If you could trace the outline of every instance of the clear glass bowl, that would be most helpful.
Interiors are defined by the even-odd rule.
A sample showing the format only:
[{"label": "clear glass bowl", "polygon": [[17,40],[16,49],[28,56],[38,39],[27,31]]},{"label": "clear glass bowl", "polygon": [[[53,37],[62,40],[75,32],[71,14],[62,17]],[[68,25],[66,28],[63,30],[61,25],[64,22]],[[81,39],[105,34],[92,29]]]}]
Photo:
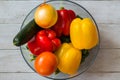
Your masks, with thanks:
[{"label": "clear glass bowl", "polygon": [[[70,76],[66,74],[60,73],[56,75],[54,74],[51,75],[46,77],[46,78],[53,79],[62,79],[66,80],[64,79],[69,79],[77,76],[81,74],[87,70],[91,65],[94,61],[98,53],[100,47],[99,43],[100,45],[100,41],[97,46],[90,50],[90,54],[89,55],[81,65],[79,68],[78,72],[75,74],[71,76]],[[99,34],[99,32],[98,27],[93,17],[92,16],[85,8],[78,4],[74,2],[67,0],[53,0],[45,2],[48,3],[52,5],[57,9],[60,9],[61,6],[67,8],[65,9],[70,9],[74,10],[74,12],[78,15],[79,15],[84,18],[84,17],[88,17],[92,19],[97,28]],[[27,44],[20,46],[20,50],[24,59],[29,66],[33,71],[35,71],[34,66],[34,62],[30,62],[30,52],[27,50],[26,45]],[[36,9],[39,5],[37,6],[33,9],[31,11],[26,17],[22,24],[21,29],[28,23],[33,19],[34,15],[34,13]],[[99,38],[100,40],[100,35]]]}]

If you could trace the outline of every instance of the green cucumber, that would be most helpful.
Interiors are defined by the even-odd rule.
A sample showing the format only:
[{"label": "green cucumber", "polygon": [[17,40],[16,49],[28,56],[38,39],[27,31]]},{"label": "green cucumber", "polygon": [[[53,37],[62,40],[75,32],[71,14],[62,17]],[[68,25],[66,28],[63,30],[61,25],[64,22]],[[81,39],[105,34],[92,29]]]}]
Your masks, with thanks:
[{"label": "green cucumber", "polygon": [[13,40],[13,44],[16,46],[20,46],[26,43],[41,29],[35,22],[34,19],[32,20],[20,30],[14,38]]}]

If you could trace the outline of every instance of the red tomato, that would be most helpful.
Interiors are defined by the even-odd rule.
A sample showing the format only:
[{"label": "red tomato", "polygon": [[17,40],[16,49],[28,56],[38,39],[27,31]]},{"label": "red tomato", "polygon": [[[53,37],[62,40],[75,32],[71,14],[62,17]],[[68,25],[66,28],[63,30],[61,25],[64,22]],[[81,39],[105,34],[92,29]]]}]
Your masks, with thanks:
[{"label": "red tomato", "polygon": [[35,60],[34,65],[36,72],[43,76],[47,76],[52,74],[57,68],[58,62],[57,57],[55,56],[56,55],[50,52],[47,51],[42,53],[38,56],[37,57]]}]

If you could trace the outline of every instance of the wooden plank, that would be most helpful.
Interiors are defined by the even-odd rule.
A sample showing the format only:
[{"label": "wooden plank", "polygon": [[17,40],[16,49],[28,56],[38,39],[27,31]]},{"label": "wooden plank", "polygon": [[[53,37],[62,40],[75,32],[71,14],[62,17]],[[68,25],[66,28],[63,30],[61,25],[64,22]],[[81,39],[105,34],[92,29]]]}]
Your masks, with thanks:
[{"label": "wooden plank", "polygon": [[[20,50],[0,50],[0,72],[33,72],[30,68],[26,63],[23,58],[20,52]],[[2,80],[1,78],[0,80]]]},{"label": "wooden plank", "polygon": [[[119,35],[120,29],[119,24],[120,26],[120,9],[119,4],[120,6],[120,1],[85,1],[73,0],[76,2],[80,4],[86,8],[93,16],[97,22],[100,30],[101,40],[101,48],[99,53],[96,59],[94,64],[83,74],[75,78],[69,80],[72,80],[116,80],[120,80],[120,67],[119,69],[120,63],[120,54],[119,56],[120,50],[120,41],[119,43],[120,38]],[[25,17],[29,12],[33,8],[40,3],[41,3],[42,0],[41,1],[39,0],[34,1],[30,0],[24,1],[2,1],[0,0],[0,45],[0,80],[16,80],[14,79],[21,80],[50,80],[43,77],[41,77],[37,74],[33,72],[25,62],[18,48],[14,46],[13,47],[12,40],[15,35],[19,30],[19,28]]]},{"label": "wooden plank", "polygon": [[[32,0],[0,0],[1,1],[34,1]],[[107,1],[105,0],[80,0],[83,1]],[[108,0],[111,1],[120,1],[118,0]],[[80,1],[78,0],[73,0],[75,1]],[[36,1],[40,1],[38,0],[33,0]],[[47,1],[48,1],[50,0],[45,0]],[[44,0],[43,0],[43,1],[44,1]],[[71,0],[71,1],[72,1],[72,0]]]},{"label": "wooden plank", "polygon": [[42,2],[40,1],[35,2],[37,1],[0,1],[0,12],[1,10],[0,15],[0,23],[5,23],[3,24],[8,23],[6,24],[13,23],[22,23],[24,19],[31,10],[40,3]]},{"label": "wooden plank", "polygon": [[110,24],[117,23],[117,25],[120,21],[120,15],[117,14],[120,14],[120,6],[119,8],[120,2],[118,1],[81,1],[83,2],[79,1],[75,1],[80,4],[88,10],[93,16],[98,23],[112,23]]},{"label": "wooden plank", "polygon": [[15,47],[13,44],[13,39],[20,29],[21,24],[0,24],[0,45],[1,43],[0,49],[18,49],[18,47]]},{"label": "wooden plank", "polygon": [[[120,67],[119,69],[120,65],[120,57],[119,52],[120,54],[120,49],[101,49],[99,52],[99,53],[96,59],[94,64],[90,67],[88,71],[91,72],[120,72]],[[21,55],[20,51],[18,50],[0,50],[0,72],[33,72],[26,63]]]},{"label": "wooden plank", "polygon": [[[97,80],[95,79],[100,80],[120,80],[120,73],[83,73],[83,74],[74,78],[68,80]],[[43,77],[42,77],[35,73],[0,73],[0,80],[16,80],[14,79],[21,80],[51,80]]]},{"label": "wooden plank", "polygon": [[[93,16],[98,23],[109,23],[113,24],[115,23],[119,24],[120,20],[120,15],[117,14],[120,14],[120,6],[119,8],[120,2],[118,1],[74,1],[77,2],[79,4],[80,4],[88,10]],[[40,1],[1,1],[0,4],[0,23],[22,23],[22,22],[27,14],[37,5],[42,2]]]},{"label": "wooden plank", "polygon": [[[119,24],[98,24],[99,29],[100,33],[100,40],[101,44],[100,42],[101,48],[120,48],[120,40],[119,42],[120,38],[119,36],[118,38],[120,30]],[[0,29],[1,27],[0,31],[0,35],[1,39],[0,40],[0,44],[3,46],[0,46],[0,49],[19,49],[19,48],[14,46],[13,43],[13,39],[20,29],[21,25],[22,24],[0,24]]]},{"label": "wooden plank", "polygon": [[120,29],[119,24],[98,24],[99,29],[100,33],[100,42],[101,48],[120,48],[120,44],[119,39],[120,41],[119,33],[120,35]]},{"label": "wooden plank", "polygon": [[83,73],[83,74],[73,79],[70,80],[119,80],[120,78],[120,73]]},{"label": "wooden plank", "polygon": [[113,73],[118,72],[120,72],[120,49],[101,49],[99,52],[99,53],[95,61],[95,62],[88,71],[91,72],[106,72],[104,73],[109,72],[115,72]]},{"label": "wooden plank", "polygon": [[0,80],[16,80],[14,79],[21,80],[51,80],[43,77],[42,77],[35,73],[0,73]]}]

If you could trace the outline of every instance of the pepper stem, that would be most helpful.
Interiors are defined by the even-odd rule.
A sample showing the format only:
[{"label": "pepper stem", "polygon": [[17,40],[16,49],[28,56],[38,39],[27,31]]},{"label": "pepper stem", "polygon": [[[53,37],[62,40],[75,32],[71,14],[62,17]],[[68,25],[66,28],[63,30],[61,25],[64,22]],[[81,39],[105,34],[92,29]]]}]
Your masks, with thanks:
[{"label": "pepper stem", "polygon": [[31,62],[35,60],[36,56],[35,56],[31,54],[30,55],[30,59],[31,57],[30,62]]},{"label": "pepper stem", "polygon": [[44,0],[44,5],[46,2],[46,0]]},{"label": "pepper stem", "polygon": [[81,19],[82,21],[83,18],[81,16],[77,15],[76,17]]},{"label": "pepper stem", "polygon": [[60,10],[64,9],[64,7],[60,7]]}]

